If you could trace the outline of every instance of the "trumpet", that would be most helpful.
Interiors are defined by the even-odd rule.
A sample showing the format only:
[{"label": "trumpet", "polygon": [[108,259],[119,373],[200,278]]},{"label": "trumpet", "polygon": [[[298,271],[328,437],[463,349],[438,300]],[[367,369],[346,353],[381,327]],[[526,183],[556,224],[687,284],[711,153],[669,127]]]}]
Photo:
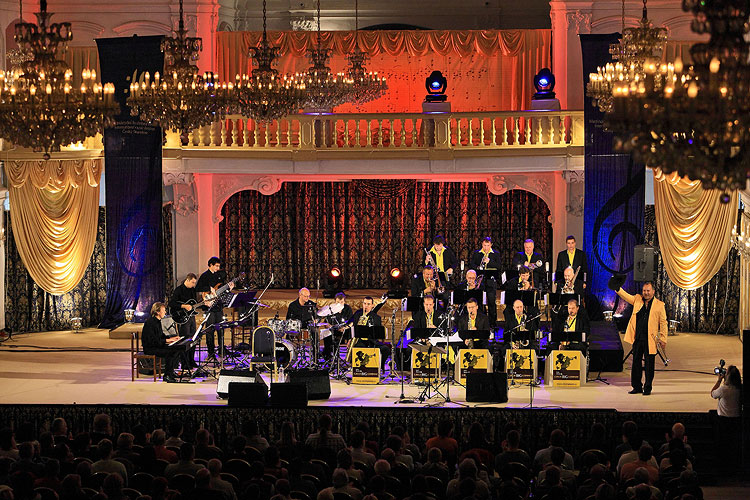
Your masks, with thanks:
[{"label": "trumpet", "polygon": [[656,345],[657,352],[662,359],[665,367],[669,365],[670,360],[667,355],[666,348],[661,346],[661,343],[659,339],[658,335],[652,335]]},{"label": "trumpet", "polygon": [[578,275],[581,268],[581,266],[578,266],[573,277],[570,281],[566,280],[561,293],[566,294],[570,294],[575,293],[574,286],[575,283]]}]

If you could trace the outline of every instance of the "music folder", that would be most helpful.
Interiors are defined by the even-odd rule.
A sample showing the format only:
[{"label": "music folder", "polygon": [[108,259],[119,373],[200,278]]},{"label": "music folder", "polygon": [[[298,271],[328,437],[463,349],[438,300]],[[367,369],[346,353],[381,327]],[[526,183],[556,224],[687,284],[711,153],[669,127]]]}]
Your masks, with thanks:
[{"label": "music folder", "polygon": [[447,352],[442,347],[434,345],[419,344],[415,343],[408,344],[412,350],[420,352],[428,352],[434,354],[444,354]]},{"label": "music folder", "polygon": [[537,290],[508,290],[501,292],[501,302],[507,306],[511,307],[516,300],[521,300],[526,308],[531,308],[536,306],[536,298]]},{"label": "music folder", "polygon": [[472,339],[473,340],[489,340],[491,334],[490,330],[461,330],[457,333],[462,340]]},{"label": "music folder", "polygon": [[498,276],[499,277],[500,273],[498,269],[491,268],[489,269],[479,269],[475,270],[477,274],[477,277],[484,276],[482,282],[485,283],[487,279],[493,278],[497,281]]},{"label": "music folder", "polygon": [[354,325],[354,334],[355,338],[361,338],[375,340],[384,340],[386,337],[386,331],[384,326],[372,326]]},{"label": "music folder", "polygon": [[550,333],[549,340],[551,342],[557,343],[566,342],[586,342],[585,332],[566,331],[557,329],[552,329],[554,330]]},{"label": "music folder", "polygon": [[451,292],[451,304],[466,304],[469,298],[474,298],[479,304],[486,305],[486,294],[484,290],[455,290]]},{"label": "music folder", "polygon": [[417,328],[413,327],[409,330],[410,332],[410,336],[412,340],[418,340],[425,339],[429,338],[434,335],[437,329],[435,328]]},{"label": "music folder", "polygon": [[554,306],[567,306],[568,301],[575,299],[580,306],[581,302],[581,296],[577,294],[550,293],[548,293],[546,297],[549,305]]}]

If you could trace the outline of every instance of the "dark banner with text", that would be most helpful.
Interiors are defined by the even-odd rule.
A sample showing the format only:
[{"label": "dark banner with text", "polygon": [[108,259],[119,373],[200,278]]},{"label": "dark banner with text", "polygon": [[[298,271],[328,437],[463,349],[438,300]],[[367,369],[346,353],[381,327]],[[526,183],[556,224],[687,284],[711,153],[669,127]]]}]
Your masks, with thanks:
[{"label": "dark banner with text", "polygon": [[104,134],[107,244],[107,298],[104,316],[100,328],[113,328],[124,321],[124,309],[135,309],[141,318],[147,315],[153,302],[164,300],[164,263],[161,220],[162,193],[161,164],[162,133],[160,128],[146,124],[131,116],[126,102],[130,82],[135,70],[154,73],[163,69],[163,55],[160,48],[162,36],[97,39],[102,81],[114,83],[121,110],[114,127],[107,128]]},{"label": "dark banner with text", "polygon": [[[589,283],[591,293],[599,299],[603,310],[621,309],[625,306],[607,286],[609,277],[615,273],[627,275],[627,280],[623,288],[633,293],[636,285],[633,281],[633,260],[634,246],[644,242],[645,177],[645,166],[633,163],[630,154],[621,154],[613,151],[612,134],[603,129],[604,114],[591,104],[591,99],[585,96],[584,105],[585,139],[585,165],[584,244],[589,260],[589,269],[591,276]],[[590,73],[595,73],[598,67],[611,61],[609,45],[618,41],[619,33],[602,35],[581,35],[584,89]]]}]

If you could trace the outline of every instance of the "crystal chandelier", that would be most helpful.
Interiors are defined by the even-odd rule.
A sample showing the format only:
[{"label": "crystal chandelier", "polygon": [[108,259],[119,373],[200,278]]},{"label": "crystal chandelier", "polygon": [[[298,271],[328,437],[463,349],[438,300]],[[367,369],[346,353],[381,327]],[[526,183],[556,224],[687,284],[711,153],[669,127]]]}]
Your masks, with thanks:
[{"label": "crystal chandelier", "polygon": [[47,0],[41,0],[36,24],[26,23],[22,20],[15,25],[15,40],[21,51],[32,55],[20,57],[18,66],[0,74],[0,135],[5,139],[19,146],[31,148],[35,152],[44,152],[43,159],[49,159],[49,152],[59,151],[60,147],[79,142],[102,131],[120,110],[114,99],[114,84],[108,83],[103,85],[97,82],[96,71],[85,69],[82,73],[82,85],[77,88],[73,86],[72,71],[65,62],[56,58],[57,51],[64,51],[72,36],[71,23],[50,23],[53,13],[47,13]]},{"label": "crystal chandelier", "polygon": [[660,64],[654,60],[646,61],[645,79],[614,85],[614,109],[605,124],[615,134],[615,147],[632,153],[640,161],[651,167],[659,167],[666,173],[676,172],[693,180],[701,180],[705,189],[717,188],[722,190],[745,189],[750,165],[750,44],[743,38],[749,30],[750,3],[744,0],[683,0],[682,7],[696,16],[690,28],[697,34],[711,33],[708,42],[694,44],[690,50],[694,66],[686,67],[679,58],[672,64]]},{"label": "crystal chandelier", "polygon": [[382,96],[387,89],[385,78],[378,77],[377,72],[368,72],[363,64],[369,60],[369,55],[360,49],[358,42],[358,0],[355,0],[355,31],[354,50],[346,57],[349,61],[349,66],[347,70],[347,76],[353,83],[353,88],[351,94],[351,99],[354,104],[362,104],[376,99]]},{"label": "crystal chandelier", "polygon": [[342,73],[332,74],[331,70],[327,65],[332,49],[322,48],[320,17],[320,0],[317,0],[317,41],[316,48],[308,51],[308,57],[312,65],[304,76],[305,86],[307,94],[305,106],[311,110],[324,112],[332,110],[336,106],[352,101],[353,97],[354,84],[351,78]]},{"label": "crystal chandelier", "polygon": [[297,112],[303,105],[305,98],[304,84],[297,78],[286,76],[280,77],[277,70],[273,68],[279,56],[279,48],[270,46],[267,36],[266,15],[266,0],[263,0],[263,32],[259,46],[250,48],[252,59],[255,67],[250,75],[237,75],[233,91],[233,97],[229,106],[229,111],[248,117],[260,122],[268,122]]},{"label": "crystal chandelier", "polygon": [[646,0],[643,0],[643,7],[642,16],[636,28],[625,28],[625,0],[622,0],[622,36],[619,43],[610,45],[609,51],[614,62],[597,68],[597,73],[590,73],[586,89],[587,96],[592,99],[592,104],[605,113],[611,112],[613,108],[613,89],[616,84],[638,80],[644,78],[644,63],[648,60],[661,60],[665,43],[667,39],[666,28],[654,28],[648,18]]},{"label": "crystal chandelier", "polygon": [[[19,48],[21,47],[7,50],[6,55],[9,66],[11,69],[20,67],[22,64],[32,60],[33,56],[27,48]],[[19,22],[23,22],[23,7],[22,0],[19,0]],[[8,73],[13,77],[13,73],[12,71]]]},{"label": "crystal chandelier", "polygon": [[179,0],[179,27],[174,37],[165,37],[160,47],[165,56],[165,64],[163,77],[157,71],[152,78],[149,72],[144,72],[131,83],[129,96],[127,102],[133,116],[139,116],[142,121],[160,126],[165,130],[179,131],[182,144],[187,144],[191,131],[210,124],[223,116],[225,112],[228,89],[226,85],[220,86],[216,75],[210,72],[201,75],[197,67],[192,63],[198,59],[202,48],[202,38],[189,37],[184,25],[183,0]]}]

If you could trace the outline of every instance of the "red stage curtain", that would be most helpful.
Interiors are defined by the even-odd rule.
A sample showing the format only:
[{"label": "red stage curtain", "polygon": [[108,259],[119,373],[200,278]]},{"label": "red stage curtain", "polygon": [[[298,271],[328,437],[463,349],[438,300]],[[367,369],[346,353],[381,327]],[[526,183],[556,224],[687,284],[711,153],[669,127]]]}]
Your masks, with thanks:
[{"label": "red stage curtain", "polygon": [[295,288],[313,285],[333,265],[342,268],[345,288],[387,288],[387,274],[394,266],[413,274],[424,260],[423,248],[429,246],[434,234],[443,234],[459,258],[467,262],[473,250],[479,249],[483,236],[490,235],[505,267],[509,268],[513,253],[521,250],[524,238],[536,239],[538,249],[548,261],[551,257],[552,227],[548,220],[550,212],[544,201],[528,191],[512,190],[500,196],[493,195],[484,183],[438,183],[395,180],[378,181],[284,183],[280,191],[268,197],[250,189],[233,195],[222,208],[223,219],[220,225],[220,254],[231,276],[244,271],[252,283],[264,282],[270,273],[274,272],[276,288]]},{"label": "red stage curtain", "polygon": [[[333,48],[333,55],[329,66],[335,72],[344,71],[347,66],[346,54],[358,43],[360,48],[372,56],[366,68],[388,78],[389,91],[384,97],[361,106],[343,105],[335,109],[339,113],[354,112],[421,112],[421,104],[425,95],[424,80],[434,70],[441,70],[448,80],[448,95],[454,111],[487,111],[528,109],[533,91],[533,77],[541,68],[550,66],[551,29],[534,30],[436,31],[362,31],[355,37],[354,32],[322,32],[323,46]],[[258,45],[261,34],[257,32],[217,32],[216,37],[216,58],[219,76],[224,80],[233,81],[237,73],[249,73],[252,69],[248,48]],[[316,45],[316,32],[270,32],[269,37],[272,45],[280,48],[281,56],[277,69],[282,73],[304,72],[309,65],[305,52]]]}]

